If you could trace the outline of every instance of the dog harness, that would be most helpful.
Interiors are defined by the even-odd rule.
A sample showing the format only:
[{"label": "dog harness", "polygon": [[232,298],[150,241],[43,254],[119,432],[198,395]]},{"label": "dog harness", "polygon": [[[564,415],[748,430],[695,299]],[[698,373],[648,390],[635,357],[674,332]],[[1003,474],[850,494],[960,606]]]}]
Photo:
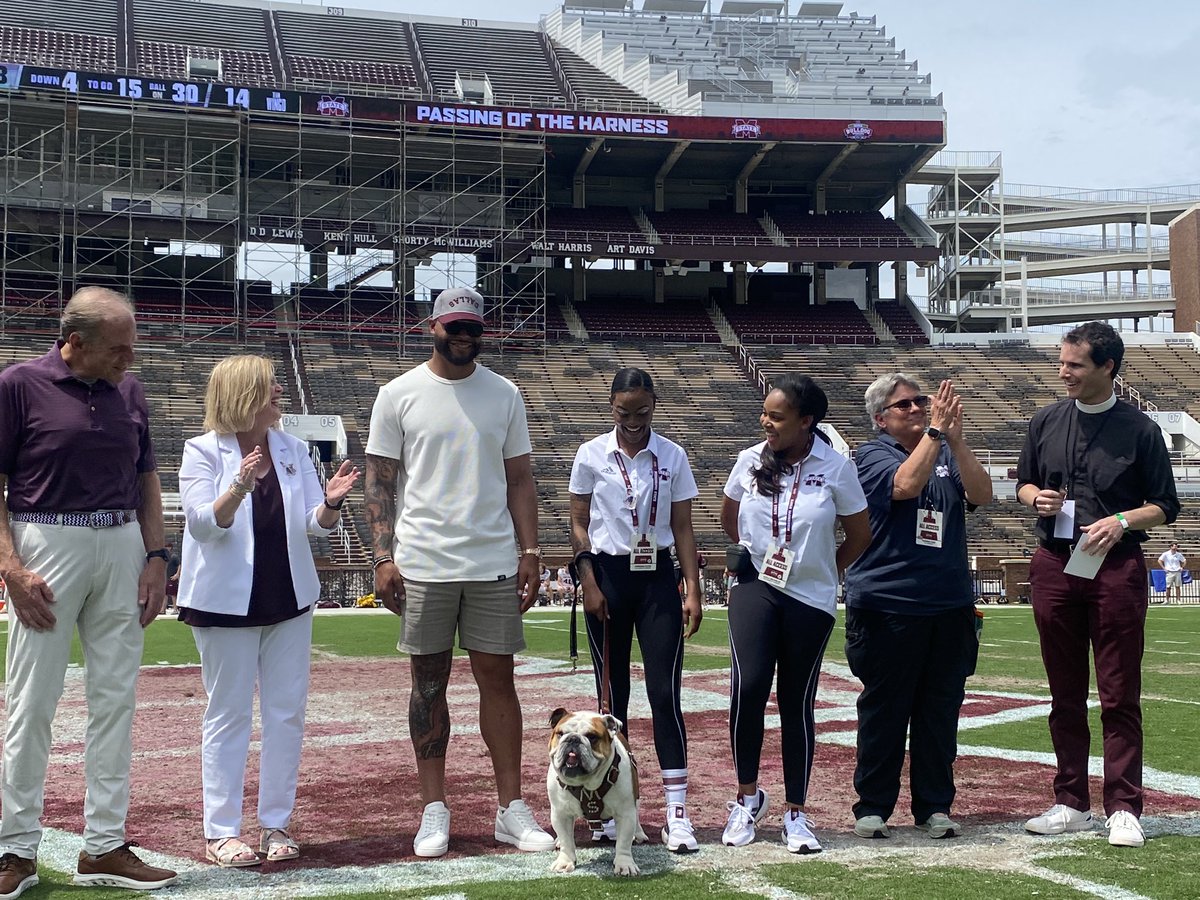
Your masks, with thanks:
[{"label": "dog harness", "polygon": [[604,779],[597,789],[593,790],[585,788],[580,785],[569,785],[563,782],[561,778],[557,779],[560,786],[573,796],[581,805],[583,815],[586,819],[590,828],[597,831],[603,827],[602,815],[604,807],[604,798],[613,785],[617,783],[619,776],[619,767],[620,755],[614,755],[613,761]]}]

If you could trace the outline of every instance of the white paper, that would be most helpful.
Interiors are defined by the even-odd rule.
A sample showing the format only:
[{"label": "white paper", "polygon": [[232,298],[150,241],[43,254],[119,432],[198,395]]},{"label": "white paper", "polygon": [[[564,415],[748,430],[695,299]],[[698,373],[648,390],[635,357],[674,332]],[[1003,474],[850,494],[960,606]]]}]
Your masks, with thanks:
[{"label": "white paper", "polygon": [[1084,533],[1081,537],[1063,571],[1067,574],[1090,580],[1095,577],[1107,554],[1093,555],[1084,552],[1090,538],[1089,533]]},{"label": "white paper", "polygon": [[1070,540],[1074,538],[1075,500],[1064,499],[1062,503],[1062,509],[1055,515],[1053,538]]}]

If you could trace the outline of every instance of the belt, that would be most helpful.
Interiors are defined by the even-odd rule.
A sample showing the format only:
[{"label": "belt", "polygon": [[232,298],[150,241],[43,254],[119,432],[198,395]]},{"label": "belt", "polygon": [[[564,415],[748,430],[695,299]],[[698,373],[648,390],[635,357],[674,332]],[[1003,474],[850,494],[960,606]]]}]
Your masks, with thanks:
[{"label": "belt", "polygon": [[[1072,541],[1062,539],[1046,540],[1039,540],[1039,546],[1043,549],[1058,555],[1069,555],[1073,552],[1075,545]],[[1122,538],[1107,553],[1128,551],[1140,548],[1140,543],[1134,539]]]},{"label": "belt", "polygon": [[104,528],[136,523],[137,519],[137,510],[116,509],[57,513],[53,512],[32,511],[11,513],[11,519],[15,521],[47,525],[58,525],[97,528]]}]

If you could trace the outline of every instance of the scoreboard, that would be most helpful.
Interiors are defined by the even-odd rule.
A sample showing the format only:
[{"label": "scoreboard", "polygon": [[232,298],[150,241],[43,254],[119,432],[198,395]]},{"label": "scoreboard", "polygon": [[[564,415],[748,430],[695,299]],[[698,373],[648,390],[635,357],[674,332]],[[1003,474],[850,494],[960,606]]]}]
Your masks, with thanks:
[{"label": "scoreboard", "polygon": [[311,110],[303,110],[302,105],[304,95],[297,91],[272,89],[255,86],[199,81],[184,81],[150,77],[119,76],[20,64],[0,63],[0,90],[56,90],[86,98],[122,98],[174,106],[286,113],[309,111],[316,113],[319,99],[314,100]]}]

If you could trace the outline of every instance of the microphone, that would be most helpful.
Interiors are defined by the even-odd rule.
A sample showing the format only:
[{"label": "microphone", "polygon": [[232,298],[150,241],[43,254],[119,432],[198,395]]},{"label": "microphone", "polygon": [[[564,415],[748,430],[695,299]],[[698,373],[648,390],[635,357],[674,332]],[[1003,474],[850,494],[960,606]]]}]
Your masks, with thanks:
[{"label": "microphone", "polygon": [[1054,471],[1049,473],[1047,481],[1047,488],[1054,491],[1060,491],[1063,483],[1063,474],[1059,471]]}]

